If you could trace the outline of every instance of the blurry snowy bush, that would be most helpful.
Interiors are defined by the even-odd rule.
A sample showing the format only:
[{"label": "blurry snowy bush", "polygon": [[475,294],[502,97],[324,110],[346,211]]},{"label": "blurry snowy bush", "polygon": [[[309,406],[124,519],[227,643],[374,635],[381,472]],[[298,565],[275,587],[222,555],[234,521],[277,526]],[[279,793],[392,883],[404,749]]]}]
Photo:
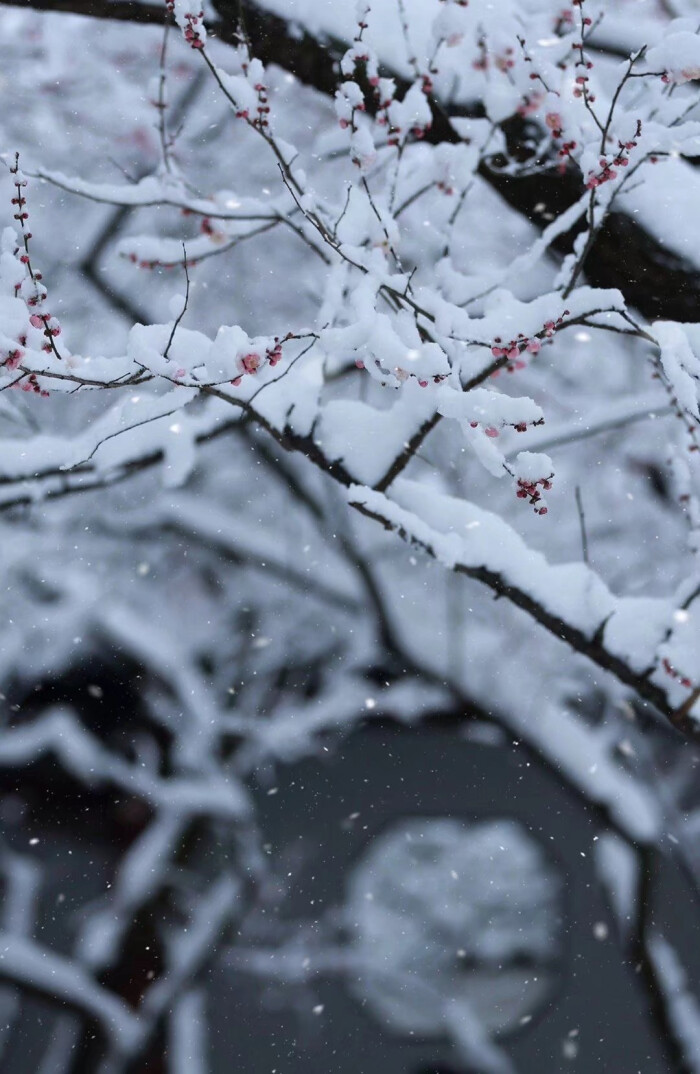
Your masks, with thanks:
[{"label": "blurry snowy bush", "polygon": [[533,1013],[552,990],[559,948],[558,879],[532,838],[512,821],[489,821],[470,826],[447,818],[403,821],[374,841],[351,875],[347,911],[361,963],[367,965],[355,989],[391,1027],[406,1034],[454,1036],[458,1049],[464,1037],[465,1061],[476,1065],[494,1063],[487,1036],[511,1030]]}]

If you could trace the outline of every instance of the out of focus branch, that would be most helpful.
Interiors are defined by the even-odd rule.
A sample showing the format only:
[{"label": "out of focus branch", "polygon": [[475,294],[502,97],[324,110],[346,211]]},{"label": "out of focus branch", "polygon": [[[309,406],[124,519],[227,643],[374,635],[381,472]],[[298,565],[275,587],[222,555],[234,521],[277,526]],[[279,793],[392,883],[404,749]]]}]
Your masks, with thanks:
[{"label": "out of focus branch", "polygon": [[82,15],[94,18],[162,25],[166,20],[166,6],[138,2],[138,0],[1,0],[8,6],[14,6],[29,10],[37,10]]},{"label": "out of focus branch", "polygon": [[[671,706],[664,690],[658,686],[644,673],[640,673],[606,646],[600,630],[589,637],[578,627],[553,613],[529,593],[508,581],[502,574],[485,566],[474,566],[456,561],[452,570],[482,583],[499,597],[504,597],[543,626],[554,636],[564,641],[575,651],[583,655],[603,669],[612,673],[619,681],[633,689],[640,699],[647,702],[667,718],[678,731],[692,738],[700,737],[700,723],[689,714],[681,714]],[[438,559],[439,555],[430,542],[410,529],[407,523],[395,520],[360,501],[350,504],[363,515],[377,522],[389,531],[394,532],[413,547],[418,547],[432,558]]]},{"label": "out of focus branch", "polygon": [[49,755],[57,756],[66,771],[88,786],[103,784],[115,786],[142,799],[153,807],[174,810],[186,816],[216,815],[229,820],[243,819],[250,806],[241,788],[230,779],[172,777],[165,779],[139,765],[130,764],[104,747],[95,737],[85,730],[70,712],[55,709],[28,725],[4,730],[0,744],[0,767],[22,767]]},{"label": "out of focus branch", "polygon": [[686,1074],[698,1074],[700,1057],[696,1043],[698,1027],[698,1006],[692,1007],[684,995],[685,987],[684,976],[675,952],[654,927],[654,891],[658,857],[658,852],[650,848],[639,850],[640,867],[637,897],[637,922],[631,941],[631,953],[633,961],[647,989],[650,1012],[660,1041],[673,1068]]},{"label": "out of focus branch", "polygon": [[93,977],[73,961],[20,936],[0,932],[0,980],[8,981],[37,996],[76,1012],[98,1024],[119,1051],[129,1053],[141,1036],[141,1019],[112,993],[101,987]]}]

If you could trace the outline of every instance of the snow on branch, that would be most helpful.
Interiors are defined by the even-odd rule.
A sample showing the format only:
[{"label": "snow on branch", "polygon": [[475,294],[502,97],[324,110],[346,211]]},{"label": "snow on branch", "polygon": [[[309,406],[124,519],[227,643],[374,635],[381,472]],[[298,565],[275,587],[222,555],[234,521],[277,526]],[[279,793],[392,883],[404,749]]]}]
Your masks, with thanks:
[{"label": "snow on branch", "polygon": [[640,698],[649,702],[683,731],[697,735],[697,723],[692,714],[677,712],[687,694],[660,682],[663,674],[657,668],[652,676],[656,651],[668,635],[668,626],[673,620],[674,605],[668,600],[615,599],[597,575],[583,564],[549,565],[540,554],[527,548],[520,537],[499,518],[467,502],[454,499],[403,479],[393,485],[390,497],[372,490],[355,487],[348,490],[348,500],[354,507],[442,562],[445,567],[480,581],[515,604],[575,649],[634,689]]},{"label": "snow on branch", "polygon": [[700,1071],[700,1003],[688,986],[687,976],[675,949],[663,936],[657,933],[650,936],[647,942],[647,952],[654,971],[667,1011],[667,1017],[677,1039],[684,1059],[690,1071],[695,1072]]},{"label": "snow on branch", "polygon": [[[130,208],[175,207],[195,218],[200,232],[189,240],[158,234],[126,240],[122,247],[141,270],[183,264],[187,294],[173,298],[171,322],[132,326],[124,355],[109,359],[71,355],[57,319],[46,309],[49,291],[35,263],[28,183],[16,156],[8,177],[15,228],[5,229],[0,267],[1,390],[16,388],[32,396],[103,393],[116,400],[97,417],[67,436],[45,433],[3,441],[0,498],[9,505],[109,483],[162,460],[165,485],[182,485],[195,470],[198,444],[227,425],[227,408],[349,490],[354,507],[423,546],[450,568],[478,578],[662,711],[676,727],[694,734],[698,681],[691,582],[682,597],[618,599],[588,565],[548,566],[502,518],[435,491],[439,484],[419,477],[429,444],[448,438],[491,477],[511,487],[512,509],[530,508],[546,527],[558,487],[557,461],[540,451],[514,449],[515,438],[543,425],[549,415],[543,370],[556,377],[582,327],[601,338],[623,336],[652,362],[691,441],[675,475],[695,516],[698,357],[693,325],[657,321],[650,329],[635,319],[625,290],[584,284],[594,266],[598,240],[636,183],[653,189],[667,156],[691,150],[700,135],[690,116],[695,78],[689,27],[673,26],[683,36],[684,75],[668,84],[665,46],[631,53],[612,88],[599,76],[589,43],[596,21],[585,2],[565,16],[537,4],[525,20],[511,2],[497,16],[485,3],[442,5],[414,56],[389,58],[408,73],[398,80],[383,73],[387,44],[375,15],[362,8],[341,61],[332,127],[309,153],[287,139],[269,72],[255,52],[256,38],[241,31],[224,64],[210,40],[201,13],[176,0],[169,6],[191,59],[209,77],[235,128],[256,147],[274,179],[266,200],[215,189],[200,195],[178,171],[165,168],[127,187],[68,179],[56,168],[35,173],[86,198]],[[278,225],[309,265],[314,312],[303,323],[270,325],[262,334],[223,320],[212,336],[189,326],[192,262],[230,252],[240,239],[261,240]],[[545,180],[553,173],[579,185],[575,200],[560,202],[543,235],[494,273],[460,262],[454,238],[485,178]],[[541,269],[549,248],[572,231],[578,232],[555,280],[519,298],[503,282]],[[439,120],[436,102],[448,84],[457,102],[481,100],[484,114],[455,120],[449,145],[431,137]],[[513,151],[506,125],[528,120],[538,157]],[[407,22],[402,42],[413,39]]]},{"label": "snow on branch", "polygon": [[0,978],[13,983],[46,1000],[68,1007],[98,1023],[118,1052],[128,1056],[140,1042],[143,1026],[142,1019],[112,992],[100,986],[93,976],[85,971],[73,961],[26,938],[2,932],[0,936]]},{"label": "snow on branch", "polygon": [[186,815],[212,814],[231,819],[244,819],[249,811],[249,802],[243,790],[224,776],[198,779],[174,776],[166,780],[139,765],[132,765],[105,747],[88,732],[70,712],[58,709],[50,711],[25,726],[5,730],[0,739],[0,767],[15,767],[27,765],[49,753],[58,757],[66,771],[88,786],[112,784],[158,808]]}]

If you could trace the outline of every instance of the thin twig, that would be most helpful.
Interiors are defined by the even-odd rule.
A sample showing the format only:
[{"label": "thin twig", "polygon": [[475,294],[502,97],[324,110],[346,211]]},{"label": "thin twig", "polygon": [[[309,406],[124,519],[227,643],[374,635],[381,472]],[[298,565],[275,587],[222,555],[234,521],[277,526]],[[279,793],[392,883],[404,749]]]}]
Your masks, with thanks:
[{"label": "thin twig", "polygon": [[167,359],[176,332],[184,316],[189,304],[190,286],[190,281],[187,262],[186,245],[184,240],[182,244],[183,250],[183,265],[186,282],[186,287],[185,300],[182,309],[173,324],[169,339],[163,354],[163,357]]},{"label": "thin twig", "polygon": [[580,486],[575,486],[575,496],[578,515],[580,528],[583,561],[588,567],[589,563],[589,551],[585,517],[581,494]]}]

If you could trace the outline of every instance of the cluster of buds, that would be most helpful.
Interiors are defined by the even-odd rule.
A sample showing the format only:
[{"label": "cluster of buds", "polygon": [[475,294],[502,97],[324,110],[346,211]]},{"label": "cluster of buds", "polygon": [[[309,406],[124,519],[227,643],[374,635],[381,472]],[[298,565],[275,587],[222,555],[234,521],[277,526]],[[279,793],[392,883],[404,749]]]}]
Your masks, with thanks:
[{"label": "cluster of buds", "polygon": [[[562,324],[566,316],[570,315],[568,308],[555,320],[547,320],[540,331],[529,337],[522,333],[505,344],[500,337],[495,337],[491,352],[494,358],[506,361],[505,367],[509,373],[525,368],[525,362],[522,356],[526,354],[535,355],[542,349],[542,337],[546,340],[551,339]],[[491,375],[497,375],[498,369]]]},{"label": "cluster of buds", "polygon": [[498,359],[507,359],[509,372],[525,368],[525,363],[520,356],[524,353],[537,354],[541,348],[541,343],[537,336],[530,338],[520,334],[518,338],[504,345],[500,337],[496,337],[491,350],[492,355]]},{"label": "cluster of buds", "polygon": [[494,54],[493,61],[494,67],[502,73],[506,73],[515,66],[515,61],[513,57],[514,53],[514,49],[511,47],[507,47],[503,53],[498,53]]},{"label": "cluster of buds", "polygon": [[534,509],[536,514],[541,515],[547,514],[548,510],[547,506],[542,502],[542,496],[538,485],[545,491],[549,491],[552,486],[553,473],[549,477],[543,478],[533,481],[521,477],[517,479],[517,487],[516,496],[520,499],[527,500]]},{"label": "cluster of buds", "polygon": [[186,25],[183,32],[185,39],[193,49],[203,49],[204,45],[204,41],[200,34],[199,30],[204,14],[202,10],[198,14],[190,13],[185,14]]},{"label": "cluster of buds", "polygon": [[618,173],[616,169],[628,167],[630,160],[629,154],[638,144],[637,140],[641,133],[641,121],[638,120],[634,138],[626,142],[618,141],[618,149],[614,156],[609,160],[605,157],[600,157],[599,164],[601,169],[598,173],[590,172],[586,184],[587,189],[594,189],[603,184],[616,178]]},{"label": "cluster of buds", "polygon": [[[690,423],[683,407],[681,406],[677,397],[672,390],[667,378],[657,371],[651,374],[652,379],[660,380],[668,396],[670,405],[676,418],[683,425],[688,436],[687,450],[690,452],[696,452],[700,451],[700,444],[698,441],[698,433],[696,425]],[[673,457],[667,459],[667,466],[673,467]],[[680,502],[684,502],[682,497]]]},{"label": "cluster of buds", "polygon": [[[563,134],[563,120],[559,112],[551,111],[545,115],[545,124],[550,131],[553,139],[557,140],[561,138]],[[558,154],[560,160],[558,168],[561,175],[566,171],[566,164],[567,158],[572,158],[572,153],[577,147],[577,142],[573,139],[568,141],[564,141],[559,149]]]},{"label": "cluster of buds", "polygon": [[55,345],[52,340],[60,334],[61,329],[59,324],[55,317],[47,313],[32,314],[30,318],[30,322],[33,327],[43,330],[45,341],[42,345],[42,350],[47,353],[55,352]]},{"label": "cluster of buds", "polygon": [[200,232],[210,238],[215,243],[222,243],[227,239],[227,235],[221,230],[216,228],[212,223],[209,217],[203,217],[200,224]]},{"label": "cluster of buds", "polygon": [[[40,306],[47,297],[46,290],[41,282],[43,275],[39,272],[35,272],[33,276],[27,277],[15,284],[14,288],[15,292],[15,297],[21,297],[25,302],[28,307],[33,308]],[[28,264],[28,259],[26,254],[21,254],[18,259],[22,264]],[[16,253],[19,253],[21,248],[18,247]],[[31,237],[31,233],[27,233],[27,237]],[[26,285],[29,280],[29,286]],[[36,285],[38,281],[40,285]]]},{"label": "cluster of buds", "polygon": [[[15,296],[22,299],[28,308],[33,311],[30,316],[30,323],[34,328],[41,329],[45,338],[42,348],[47,353],[53,353],[60,358],[54,340],[61,332],[59,321],[42,308],[48,294],[42,282],[42,274],[33,268],[29,251],[29,243],[32,236],[25,226],[29,217],[24,191],[27,185],[27,181],[19,170],[19,159],[16,155],[14,166],[9,169],[14,178],[15,194],[11,201],[15,208],[14,219],[18,221],[21,231],[21,244],[15,248],[14,254],[21,267],[22,276],[14,285]],[[16,357],[18,352],[13,349],[8,354],[3,364],[10,369],[16,368],[20,361]],[[19,345],[26,346],[26,340],[23,336]]]},{"label": "cluster of buds", "polygon": [[572,152],[577,148],[577,143],[574,139],[563,143],[559,151],[560,163],[559,161],[558,170],[560,174],[564,174],[566,170],[566,162],[567,158],[572,159]]},{"label": "cluster of buds", "polygon": [[[529,94],[525,94],[517,109],[517,114],[523,118],[538,112],[544,96],[541,92],[537,92]],[[534,74],[530,76],[532,79],[540,77]]]},{"label": "cluster of buds", "polygon": [[139,268],[152,270],[158,266],[158,261],[140,260],[134,251],[128,254],[128,258],[133,264],[137,264]]},{"label": "cluster of buds", "polygon": [[475,70],[487,72],[492,63],[495,69],[502,73],[507,73],[514,68],[515,64],[514,53],[514,49],[510,46],[506,48],[501,52],[490,53],[485,38],[481,37],[476,44],[479,50],[479,56],[472,62],[472,66]]},{"label": "cluster of buds", "polygon": [[273,347],[266,350],[266,358],[270,366],[274,368],[282,359],[282,344],[278,337],[275,338]]},{"label": "cluster of buds", "polygon": [[[388,127],[387,145],[396,147],[400,145],[403,139],[409,135],[418,140],[422,140],[430,129],[432,122],[431,118],[427,118],[422,122],[418,120],[407,118],[406,114],[401,118],[403,102],[397,103],[395,108],[391,109],[395,102],[395,85],[392,79],[378,79],[375,91],[377,102],[377,124]],[[427,75],[422,75],[417,85],[424,97],[428,99],[433,88],[432,79]]]},{"label": "cluster of buds", "polygon": [[[399,383],[404,383],[409,380],[416,380],[418,384],[421,388],[425,388],[432,384],[438,385],[448,378],[448,374],[435,374],[426,376],[413,373],[400,366],[396,366],[393,370],[393,375]],[[354,363],[357,369],[364,370],[366,366],[363,359],[357,358]],[[374,365],[386,376],[386,371],[381,369],[380,362],[375,359]]]},{"label": "cluster of buds", "polygon": [[[253,126],[263,131],[269,128],[269,117],[271,110],[269,103],[267,88],[264,83],[260,81],[256,81],[253,85],[253,89],[257,95],[257,104],[256,113],[251,121]],[[239,109],[236,113],[238,118],[251,119],[247,109]]]},{"label": "cluster of buds", "polygon": [[[379,79],[378,61],[376,55],[360,42],[361,34],[356,37],[354,44],[345,54],[341,63],[342,74],[347,78],[356,78],[365,79],[372,86],[378,85]],[[362,28],[367,24],[360,23]]]},{"label": "cluster of buds", "polygon": [[515,363],[513,368],[520,369],[525,367],[525,363],[519,360],[522,353],[525,351],[532,354],[537,354],[541,348],[541,341],[535,337],[530,339],[520,334],[522,338],[512,341],[504,346],[500,345],[501,341],[501,337],[495,337],[495,344],[491,349],[492,353],[495,358],[507,358],[509,362]]},{"label": "cluster of buds", "polygon": [[447,196],[453,196],[455,192],[454,186],[452,184],[449,180],[445,179],[446,180],[439,180],[436,184],[436,188],[440,191]]},{"label": "cluster of buds", "polygon": [[[395,100],[395,82],[391,79],[372,76],[368,79],[376,101],[376,124],[387,128],[387,146],[398,147],[408,134],[419,140],[424,138],[431,125],[430,118],[423,122],[414,122],[406,127],[400,117],[403,103]],[[367,111],[364,96],[359,84],[354,81],[345,81],[336,93],[335,106],[339,124],[342,129],[350,129],[353,135],[352,156],[353,162],[360,166],[374,159],[374,145],[369,129],[358,127],[355,114]],[[425,75],[420,82],[420,90],[427,97],[432,87],[432,81]]]},{"label": "cluster of buds", "polygon": [[[573,42],[571,48],[579,54],[574,67],[587,71],[593,69],[593,62],[585,56],[584,50],[586,35],[586,29],[592,26],[592,18],[581,16],[581,33],[580,40]],[[589,92],[588,85],[589,79],[587,74],[579,73],[575,80],[574,97],[583,97],[587,104],[593,102],[596,98]],[[582,1],[573,6],[583,7]]]},{"label": "cluster of buds", "polygon": [[[616,178],[618,174],[612,162],[607,161],[606,158],[601,157],[599,161],[601,170],[598,173],[590,172],[586,184],[587,189],[594,189]],[[627,163],[627,160],[622,163]]]},{"label": "cluster of buds", "polygon": [[243,375],[254,375],[258,370],[262,364],[262,358],[257,352],[250,352],[241,356],[237,361],[237,366],[241,374],[230,382],[235,386],[241,385]]},{"label": "cluster of buds", "polygon": [[38,382],[36,375],[32,373],[20,381],[16,381],[13,387],[16,385],[18,387],[23,391],[32,393],[44,398],[49,396],[48,390],[42,388]]},{"label": "cluster of buds", "polygon": [[[204,12],[200,10],[198,13],[190,12],[186,12],[184,15],[185,24],[182,28],[184,38],[193,49],[200,50],[204,48],[203,22]],[[166,8],[170,15],[175,19],[175,7],[174,0],[166,0]]]},{"label": "cluster of buds", "polygon": [[61,333],[60,325],[56,318],[47,313],[35,313],[30,316],[30,323],[34,328],[43,329],[43,334],[46,338],[46,342],[43,343],[42,348],[45,352],[50,353],[54,350],[53,340]]},{"label": "cluster of buds", "polygon": [[[409,372],[402,367],[397,366],[394,370],[394,374],[398,381],[402,383],[410,379],[415,379],[421,388],[425,388],[431,383],[437,385],[443,382],[447,378],[448,374],[436,374],[427,378]],[[357,362],[358,367],[363,368],[365,363]]]},{"label": "cluster of buds", "polygon": [[551,339],[559,328],[563,323],[565,317],[570,316],[570,310],[565,309],[559,317],[555,320],[549,320],[543,323],[543,334],[547,339]]},{"label": "cluster of buds", "polygon": [[[355,114],[366,110],[363,94],[357,82],[349,80],[343,82],[336,93],[335,102],[335,107],[339,125],[344,130],[350,128],[354,133],[356,129]],[[387,100],[383,106],[387,108],[391,101]]]},{"label": "cluster of buds", "polygon": [[686,82],[700,79],[700,66],[690,66],[677,71],[665,71],[661,77],[661,81],[667,84],[682,84]]},{"label": "cluster of buds", "polygon": [[17,191],[17,195],[11,199],[12,205],[16,206],[17,211],[14,214],[14,218],[21,223],[28,219],[28,213],[25,208],[26,204],[26,200],[22,195],[21,188],[26,186],[26,179],[21,179],[16,183]]},{"label": "cluster of buds", "polygon": [[[380,82],[377,56],[362,43],[364,32],[368,27],[367,18],[370,9],[367,3],[358,7],[358,26],[353,43],[343,55],[340,66],[343,76],[348,80],[366,80],[372,87],[376,88]],[[355,104],[359,111],[365,109],[359,109],[359,100]],[[360,100],[362,96],[360,91]]]},{"label": "cluster of buds", "polygon": [[[174,267],[173,265],[164,263],[156,259],[140,259],[135,252],[131,251],[127,256],[129,261],[142,269],[151,271],[157,268],[170,268]],[[188,267],[196,263],[188,260],[187,265]]]},{"label": "cluster of buds", "polygon": [[[268,91],[265,82],[265,68],[260,60],[251,56],[247,45],[244,41],[236,48],[236,57],[240,73],[227,76],[224,91],[233,108],[236,118],[243,119],[250,125],[262,131],[269,127],[269,116],[271,111],[268,100]],[[201,35],[199,44],[192,43],[193,47],[204,48],[205,33],[203,23],[198,29]],[[189,38],[186,30],[184,35]]]},{"label": "cluster of buds", "polygon": [[[0,352],[0,365],[10,371],[16,370],[19,366],[24,353],[20,346],[9,350],[4,353]],[[26,344],[26,339],[22,337],[25,344]]]},{"label": "cluster of buds", "polygon": [[[179,259],[171,261],[166,261],[159,259],[142,259],[133,251],[127,253],[123,252],[120,256],[124,257],[139,268],[145,270],[152,271],[157,269],[170,270],[183,267],[188,269],[196,267],[199,263],[199,259],[195,258]],[[212,230],[211,235],[213,239],[218,238],[219,241],[223,241],[225,237],[222,232],[217,232]]]},{"label": "cluster of buds", "polygon": [[240,386],[244,375],[254,375],[266,364],[273,368],[282,360],[282,342],[292,337],[288,335],[284,340],[274,336],[273,345],[266,348],[264,355],[253,351],[247,352],[239,357],[236,364],[240,374],[231,380],[231,384],[236,387]]},{"label": "cluster of buds", "polygon": [[[525,37],[518,36],[518,41],[522,52],[522,56],[525,63],[533,66],[533,58],[528,49]],[[549,87],[545,79],[540,72],[533,68],[530,72],[529,77],[530,81],[539,81],[545,91],[549,93]],[[535,99],[541,104],[542,95],[537,94]],[[529,95],[525,100],[532,99],[533,95]]]},{"label": "cluster of buds", "polygon": [[[265,82],[265,70],[261,60],[250,56],[247,46],[242,46],[238,49],[241,66],[241,75],[231,79],[229,90],[235,99],[235,117],[244,120],[257,129],[264,132],[269,131],[269,119],[271,108],[269,103],[268,88]],[[236,82],[236,89],[231,87]]]},{"label": "cluster of buds", "polygon": [[[596,100],[595,95],[588,92],[588,88],[589,76],[581,74],[575,77],[575,83],[573,91],[573,96],[577,98],[585,98],[588,103],[592,103]],[[592,66],[588,60],[586,66]],[[577,60],[577,64],[581,62]]]},{"label": "cluster of buds", "polygon": [[[400,127],[391,127],[387,141],[387,146],[398,146],[401,140],[402,130]],[[420,140],[424,138],[426,133],[430,128],[430,124],[424,125],[415,125],[410,128],[409,132],[415,139]]]},{"label": "cluster of buds", "polygon": [[558,112],[550,111],[545,115],[545,123],[547,127],[551,132],[553,138],[558,139],[562,136],[563,130],[563,121],[561,116]]},{"label": "cluster of buds", "polygon": [[[341,129],[350,129],[352,133],[351,156],[355,165],[364,168],[376,158],[374,141],[368,128],[359,126],[356,121],[356,114],[367,111],[365,96],[368,86],[374,98],[373,111],[377,125],[387,128],[387,146],[399,147],[409,134],[419,140],[424,137],[431,124],[430,112],[424,115],[425,109],[419,108],[417,112],[406,106],[412,95],[412,90],[408,91],[405,100],[397,101],[394,79],[380,77],[378,57],[362,40],[367,25],[366,14],[369,10],[368,5],[360,5],[358,29],[352,45],[343,56],[340,66],[345,80],[340,86],[335,97],[335,109]],[[426,100],[433,91],[432,75],[436,70],[431,67],[429,73],[419,73],[417,87]]]},{"label": "cluster of buds", "polygon": [[[544,424],[544,418],[540,418],[529,423],[524,421],[515,423],[504,423],[504,427],[509,427],[520,433],[527,432],[528,424],[534,427],[540,426]],[[499,429],[492,424],[484,426],[484,432],[487,437],[494,439],[500,435]],[[480,423],[474,420],[470,422],[470,428],[478,428]]]},{"label": "cluster of buds", "polygon": [[370,13],[371,5],[367,0],[361,0],[357,3],[356,10],[356,15],[358,22],[358,33],[355,40],[361,39],[364,30],[368,28],[368,24],[367,19]]},{"label": "cluster of buds", "polygon": [[[555,17],[554,24],[554,31],[558,36],[562,36],[566,33],[571,30],[575,22],[574,10],[566,8],[561,10]],[[572,0],[572,8],[582,8],[585,0]],[[589,27],[592,23],[592,19],[583,16],[582,21],[583,27]]]},{"label": "cluster of buds", "polygon": [[689,688],[693,685],[691,679],[683,675],[675,668],[673,666],[667,658],[662,659],[662,666],[667,675],[672,678],[685,688]]}]

